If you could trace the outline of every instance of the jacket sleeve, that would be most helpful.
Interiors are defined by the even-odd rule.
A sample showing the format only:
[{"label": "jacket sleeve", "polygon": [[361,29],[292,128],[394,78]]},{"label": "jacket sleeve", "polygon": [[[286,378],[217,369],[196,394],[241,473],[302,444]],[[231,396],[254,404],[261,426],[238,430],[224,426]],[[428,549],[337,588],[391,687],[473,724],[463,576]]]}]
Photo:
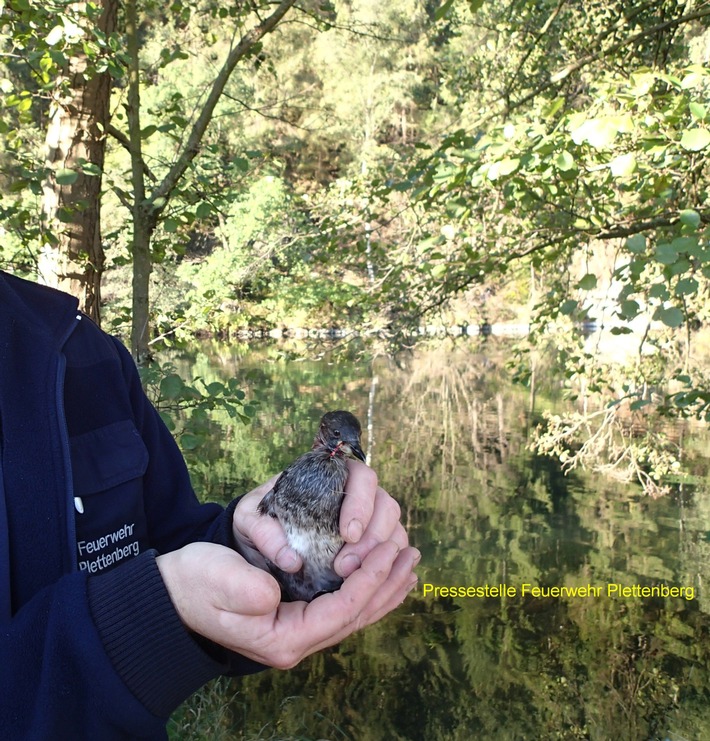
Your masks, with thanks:
[{"label": "jacket sleeve", "polygon": [[[207,680],[218,674],[241,675],[260,670],[264,667],[205,639],[188,633],[176,614],[155,564],[155,552],[165,553],[199,540],[212,542],[235,548],[231,524],[236,500],[225,509],[216,503],[200,504],[194,493],[184,460],[174,439],[145,395],[133,360],[122,344],[114,340],[123,366],[137,428],[149,452],[149,463],[143,478],[145,508],[151,545],[155,550],[126,564],[127,570],[118,568],[89,581],[89,601],[93,619],[114,666],[133,692],[146,706],[163,715],[168,714]],[[126,640],[126,631],[130,631],[131,639]],[[166,687],[165,676],[172,678]]]},{"label": "jacket sleeve", "polygon": [[165,738],[165,724],[170,713],[196,689],[228,668],[205,653],[185,630],[173,608],[157,568],[154,552],[146,552],[109,572],[88,578],[82,573],[69,574],[37,594],[4,626],[1,640],[3,698],[0,704],[0,724],[5,738],[22,739],[161,739]]}]

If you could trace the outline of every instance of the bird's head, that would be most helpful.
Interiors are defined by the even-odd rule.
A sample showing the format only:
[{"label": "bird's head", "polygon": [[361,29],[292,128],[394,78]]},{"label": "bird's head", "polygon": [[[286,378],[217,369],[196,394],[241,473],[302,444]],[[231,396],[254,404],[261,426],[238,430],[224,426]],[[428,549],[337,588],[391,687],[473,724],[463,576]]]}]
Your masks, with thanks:
[{"label": "bird's head", "polygon": [[362,450],[360,441],[361,431],[361,425],[354,415],[346,411],[333,411],[325,413],[321,420],[319,430],[314,442],[314,447],[325,446],[332,454],[341,453],[365,462],[365,456]]}]

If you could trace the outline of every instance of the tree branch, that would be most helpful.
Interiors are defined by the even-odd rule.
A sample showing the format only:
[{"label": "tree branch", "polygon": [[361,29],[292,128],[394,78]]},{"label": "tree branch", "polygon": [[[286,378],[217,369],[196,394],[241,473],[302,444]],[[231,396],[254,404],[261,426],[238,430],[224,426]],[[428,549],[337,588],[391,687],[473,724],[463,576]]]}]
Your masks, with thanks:
[{"label": "tree branch", "polygon": [[[131,152],[131,147],[130,140],[127,135],[112,124],[108,124],[106,131],[117,140],[130,154]],[[143,160],[142,165],[144,173],[152,182],[157,182],[157,178]]]},{"label": "tree branch", "polygon": [[559,0],[558,4],[543,26],[537,34],[519,62],[515,70],[507,87],[506,98],[511,91],[512,87],[530,56],[537,45],[548,31],[550,27],[561,11],[567,0]]},{"label": "tree branch", "polygon": [[151,194],[150,201],[156,206],[154,212],[156,216],[164,209],[176,185],[198,153],[203,136],[212,118],[217,104],[237,63],[246,56],[261,39],[273,30],[296,2],[298,0],[282,0],[272,14],[245,34],[231,52],[213,83],[201,112],[191,129],[182,152],[156,189]]},{"label": "tree branch", "polygon": [[[699,19],[710,16],[710,7],[706,7],[699,10],[658,24],[652,27],[645,29],[634,35],[613,44],[605,50],[598,50],[572,62],[562,69],[551,75],[548,80],[520,99],[499,109],[483,116],[476,121],[471,128],[475,130],[492,120],[501,116],[506,116],[514,110],[524,105],[552,87],[556,86],[572,74],[578,71],[594,61],[614,53],[624,46],[633,44],[650,35]],[[498,98],[498,102],[504,101],[506,96],[502,95]]]}]

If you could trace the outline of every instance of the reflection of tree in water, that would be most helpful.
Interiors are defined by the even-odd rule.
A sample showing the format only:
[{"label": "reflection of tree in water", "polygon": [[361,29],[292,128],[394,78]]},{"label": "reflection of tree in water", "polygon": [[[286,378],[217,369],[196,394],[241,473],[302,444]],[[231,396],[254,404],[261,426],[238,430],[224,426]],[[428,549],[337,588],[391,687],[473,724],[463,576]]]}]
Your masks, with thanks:
[{"label": "reflection of tree in water", "polygon": [[[224,698],[239,693],[227,708],[214,698],[224,723],[224,738],[335,739],[464,741],[471,738],[512,739],[608,739],[708,738],[709,728],[707,669],[710,650],[706,639],[698,646],[678,629],[677,620],[684,617],[677,603],[623,603],[606,600],[527,600],[435,601],[416,597],[391,619],[349,640],[339,649],[312,657],[291,672],[268,672],[232,682],[222,690]],[[707,638],[707,620],[703,617],[697,635]],[[690,651],[693,655],[691,662],[681,656]]]},{"label": "reflection of tree in water", "polygon": [[[215,697],[215,724],[224,729],[223,738],[434,739],[593,739],[710,738],[710,627],[705,596],[695,601],[593,598],[433,599],[418,589],[397,613],[331,652],[312,657],[291,672],[268,672],[232,682],[207,697]],[[255,442],[243,436],[234,451],[211,460],[216,464],[267,461],[275,466],[303,444],[290,438],[303,433],[324,403],[365,410],[375,371],[379,381],[369,407],[374,434],[373,463],[384,486],[400,499],[416,545],[423,551],[420,579],[441,585],[519,583],[550,585],[670,583],[701,585],[707,582],[710,507],[701,496],[686,496],[681,508],[670,498],[653,502],[631,489],[578,472],[564,477],[552,459],[532,455],[525,447],[531,403],[526,391],[507,384],[501,364],[465,351],[443,357],[440,351],[408,357],[401,368],[385,362],[345,370],[337,365],[256,363],[240,369],[263,403],[254,430],[263,437]],[[538,388],[536,404],[550,406],[549,396]]]}]

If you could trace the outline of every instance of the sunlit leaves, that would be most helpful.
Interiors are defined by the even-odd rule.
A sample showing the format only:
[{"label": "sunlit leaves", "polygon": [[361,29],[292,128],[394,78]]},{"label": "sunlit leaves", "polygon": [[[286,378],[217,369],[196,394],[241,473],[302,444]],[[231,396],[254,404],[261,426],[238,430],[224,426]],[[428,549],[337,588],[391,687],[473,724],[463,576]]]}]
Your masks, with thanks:
[{"label": "sunlit leaves", "polygon": [[564,150],[555,157],[555,166],[560,170],[564,172],[569,172],[577,169],[575,160],[572,154],[566,150]]},{"label": "sunlit leaves", "polygon": [[517,171],[520,165],[520,160],[516,158],[506,158],[504,159],[493,163],[488,170],[487,175],[490,181],[495,181],[510,175]]},{"label": "sunlit leaves", "polygon": [[[518,260],[529,262],[537,290],[544,295],[535,308],[535,320],[543,326],[567,325],[584,317],[613,316],[614,334],[630,334],[635,342],[658,343],[659,356],[670,348],[660,340],[695,321],[706,322],[710,274],[710,234],[706,224],[707,194],[707,166],[702,157],[709,149],[707,92],[710,87],[710,71],[696,66],[687,71],[643,69],[628,75],[603,74],[585,81],[585,93],[571,105],[560,96],[488,129],[466,149],[450,136],[451,145],[441,147],[435,187],[422,187],[428,209],[439,202],[442,213],[451,219],[450,203],[465,203],[457,230],[458,241],[468,235],[477,245],[476,257],[470,259],[462,252],[437,266],[437,286],[428,272],[431,292],[497,279]],[[605,250],[614,255],[615,268],[598,269]],[[561,367],[570,370],[570,359],[560,358]],[[636,334],[645,326],[648,336],[643,340]]]},{"label": "sunlit leaves", "polygon": [[572,129],[570,133],[572,140],[578,145],[585,142],[597,149],[605,149],[611,147],[620,133],[627,133],[633,130],[633,123],[629,115],[618,115],[616,116],[605,116],[588,119],[577,127]]},{"label": "sunlit leaves", "polygon": [[635,153],[625,153],[614,158],[609,165],[612,174],[616,177],[627,177],[632,175],[635,171],[637,166]]},{"label": "sunlit leaves", "polygon": [[64,28],[60,25],[56,25],[52,29],[46,37],[45,41],[49,46],[53,46],[61,41],[64,35]]},{"label": "sunlit leaves", "polygon": [[701,121],[705,121],[707,118],[707,107],[704,105],[695,101],[691,101],[689,104],[689,110],[694,119]]},{"label": "sunlit leaves", "polygon": [[680,142],[681,147],[692,152],[697,152],[706,148],[710,143],[710,132],[706,129],[697,127],[688,130],[683,133]]}]

